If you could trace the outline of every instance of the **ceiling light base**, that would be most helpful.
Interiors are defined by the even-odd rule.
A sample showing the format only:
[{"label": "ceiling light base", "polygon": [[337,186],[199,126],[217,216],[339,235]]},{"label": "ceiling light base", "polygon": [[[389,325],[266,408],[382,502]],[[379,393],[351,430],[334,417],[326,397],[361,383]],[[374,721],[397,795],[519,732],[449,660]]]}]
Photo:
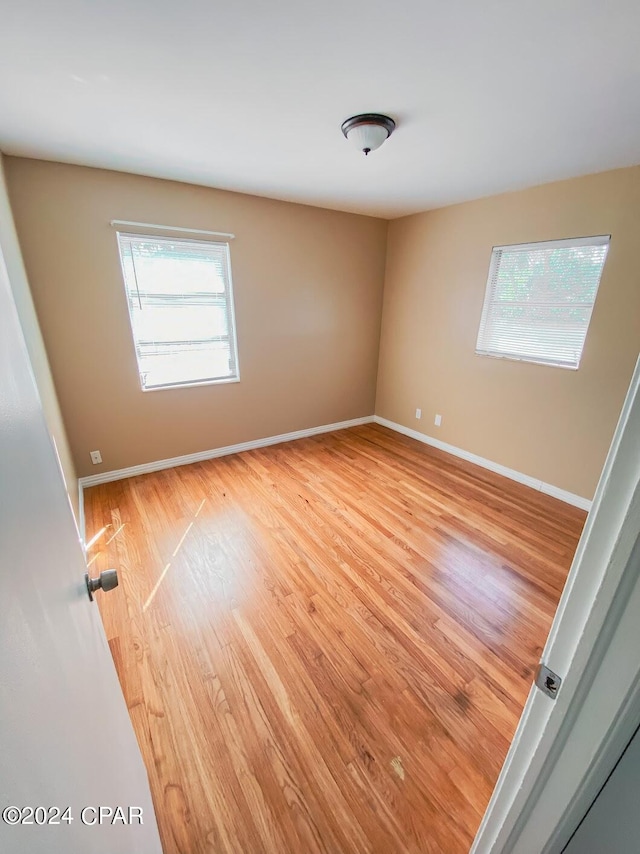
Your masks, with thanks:
[{"label": "ceiling light base", "polygon": [[341,129],[345,137],[350,140],[366,155],[381,146],[391,134],[396,126],[395,120],[386,115],[374,113],[354,115],[342,123]]}]

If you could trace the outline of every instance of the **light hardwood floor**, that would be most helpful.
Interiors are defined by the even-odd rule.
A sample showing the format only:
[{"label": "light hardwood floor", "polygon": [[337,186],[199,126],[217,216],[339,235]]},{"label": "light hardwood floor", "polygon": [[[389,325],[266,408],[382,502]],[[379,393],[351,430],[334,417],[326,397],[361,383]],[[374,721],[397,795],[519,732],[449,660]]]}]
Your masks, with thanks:
[{"label": "light hardwood floor", "polygon": [[374,425],[361,427],[95,487],[85,493],[88,540],[105,527],[88,554],[94,572],[117,566],[121,587],[98,599],[124,693],[148,770],[165,854],[329,854],[423,852],[461,854],[469,849],[512,738],[586,515],[554,499]]}]

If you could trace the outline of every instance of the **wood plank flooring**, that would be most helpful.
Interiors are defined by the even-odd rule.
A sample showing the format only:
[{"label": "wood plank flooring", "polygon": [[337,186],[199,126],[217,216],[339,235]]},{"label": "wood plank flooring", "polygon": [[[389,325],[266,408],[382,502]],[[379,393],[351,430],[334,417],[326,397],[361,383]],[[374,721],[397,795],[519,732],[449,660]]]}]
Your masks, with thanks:
[{"label": "wood plank flooring", "polygon": [[119,677],[148,770],[165,854],[340,854],[461,853],[469,850],[514,732],[586,516],[582,511],[375,425],[365,426],[99,486],[85,492],[87,539],[99,535],[87,554],[93,574],[111,566],[119,568],[120,588],[98,599]]}]

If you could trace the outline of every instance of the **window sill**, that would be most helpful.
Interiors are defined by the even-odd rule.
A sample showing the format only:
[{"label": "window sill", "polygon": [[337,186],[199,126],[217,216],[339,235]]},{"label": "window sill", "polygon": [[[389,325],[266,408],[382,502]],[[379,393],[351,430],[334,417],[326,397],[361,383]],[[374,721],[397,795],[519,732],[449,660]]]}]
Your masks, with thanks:
[{"label": "window sill", "polygon": [[567,370],[576,371],[579,369],[579,365],[571,365],[531,358],[523,356],[502,354],[476,350],[474,355],[496,359],[521,362],[555,368],[559,368]]},{"label": "window sill", "polygon": [[145,393],[188,388],[193,388],[206,386],[231,384],[240,382],[240,377],[238,376],[227,378],[201,381],[197,382],[188,382],[157,386],[146,388],[141,388],[141,391]]}]

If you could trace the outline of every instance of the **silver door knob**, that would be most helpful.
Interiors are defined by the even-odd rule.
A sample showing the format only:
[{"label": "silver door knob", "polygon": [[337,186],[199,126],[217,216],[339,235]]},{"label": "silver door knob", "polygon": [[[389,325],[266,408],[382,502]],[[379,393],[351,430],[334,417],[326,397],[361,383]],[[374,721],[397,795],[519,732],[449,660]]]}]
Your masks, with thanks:
[{"label": "silver door knob", "polygon": [[116,569],[109,569],[101,572],[97,578],[91,578],[88,574],[84,574],[89,597],[93,602],[93,593],[99,589],[107,592],[118,586],[118,578]]}]

